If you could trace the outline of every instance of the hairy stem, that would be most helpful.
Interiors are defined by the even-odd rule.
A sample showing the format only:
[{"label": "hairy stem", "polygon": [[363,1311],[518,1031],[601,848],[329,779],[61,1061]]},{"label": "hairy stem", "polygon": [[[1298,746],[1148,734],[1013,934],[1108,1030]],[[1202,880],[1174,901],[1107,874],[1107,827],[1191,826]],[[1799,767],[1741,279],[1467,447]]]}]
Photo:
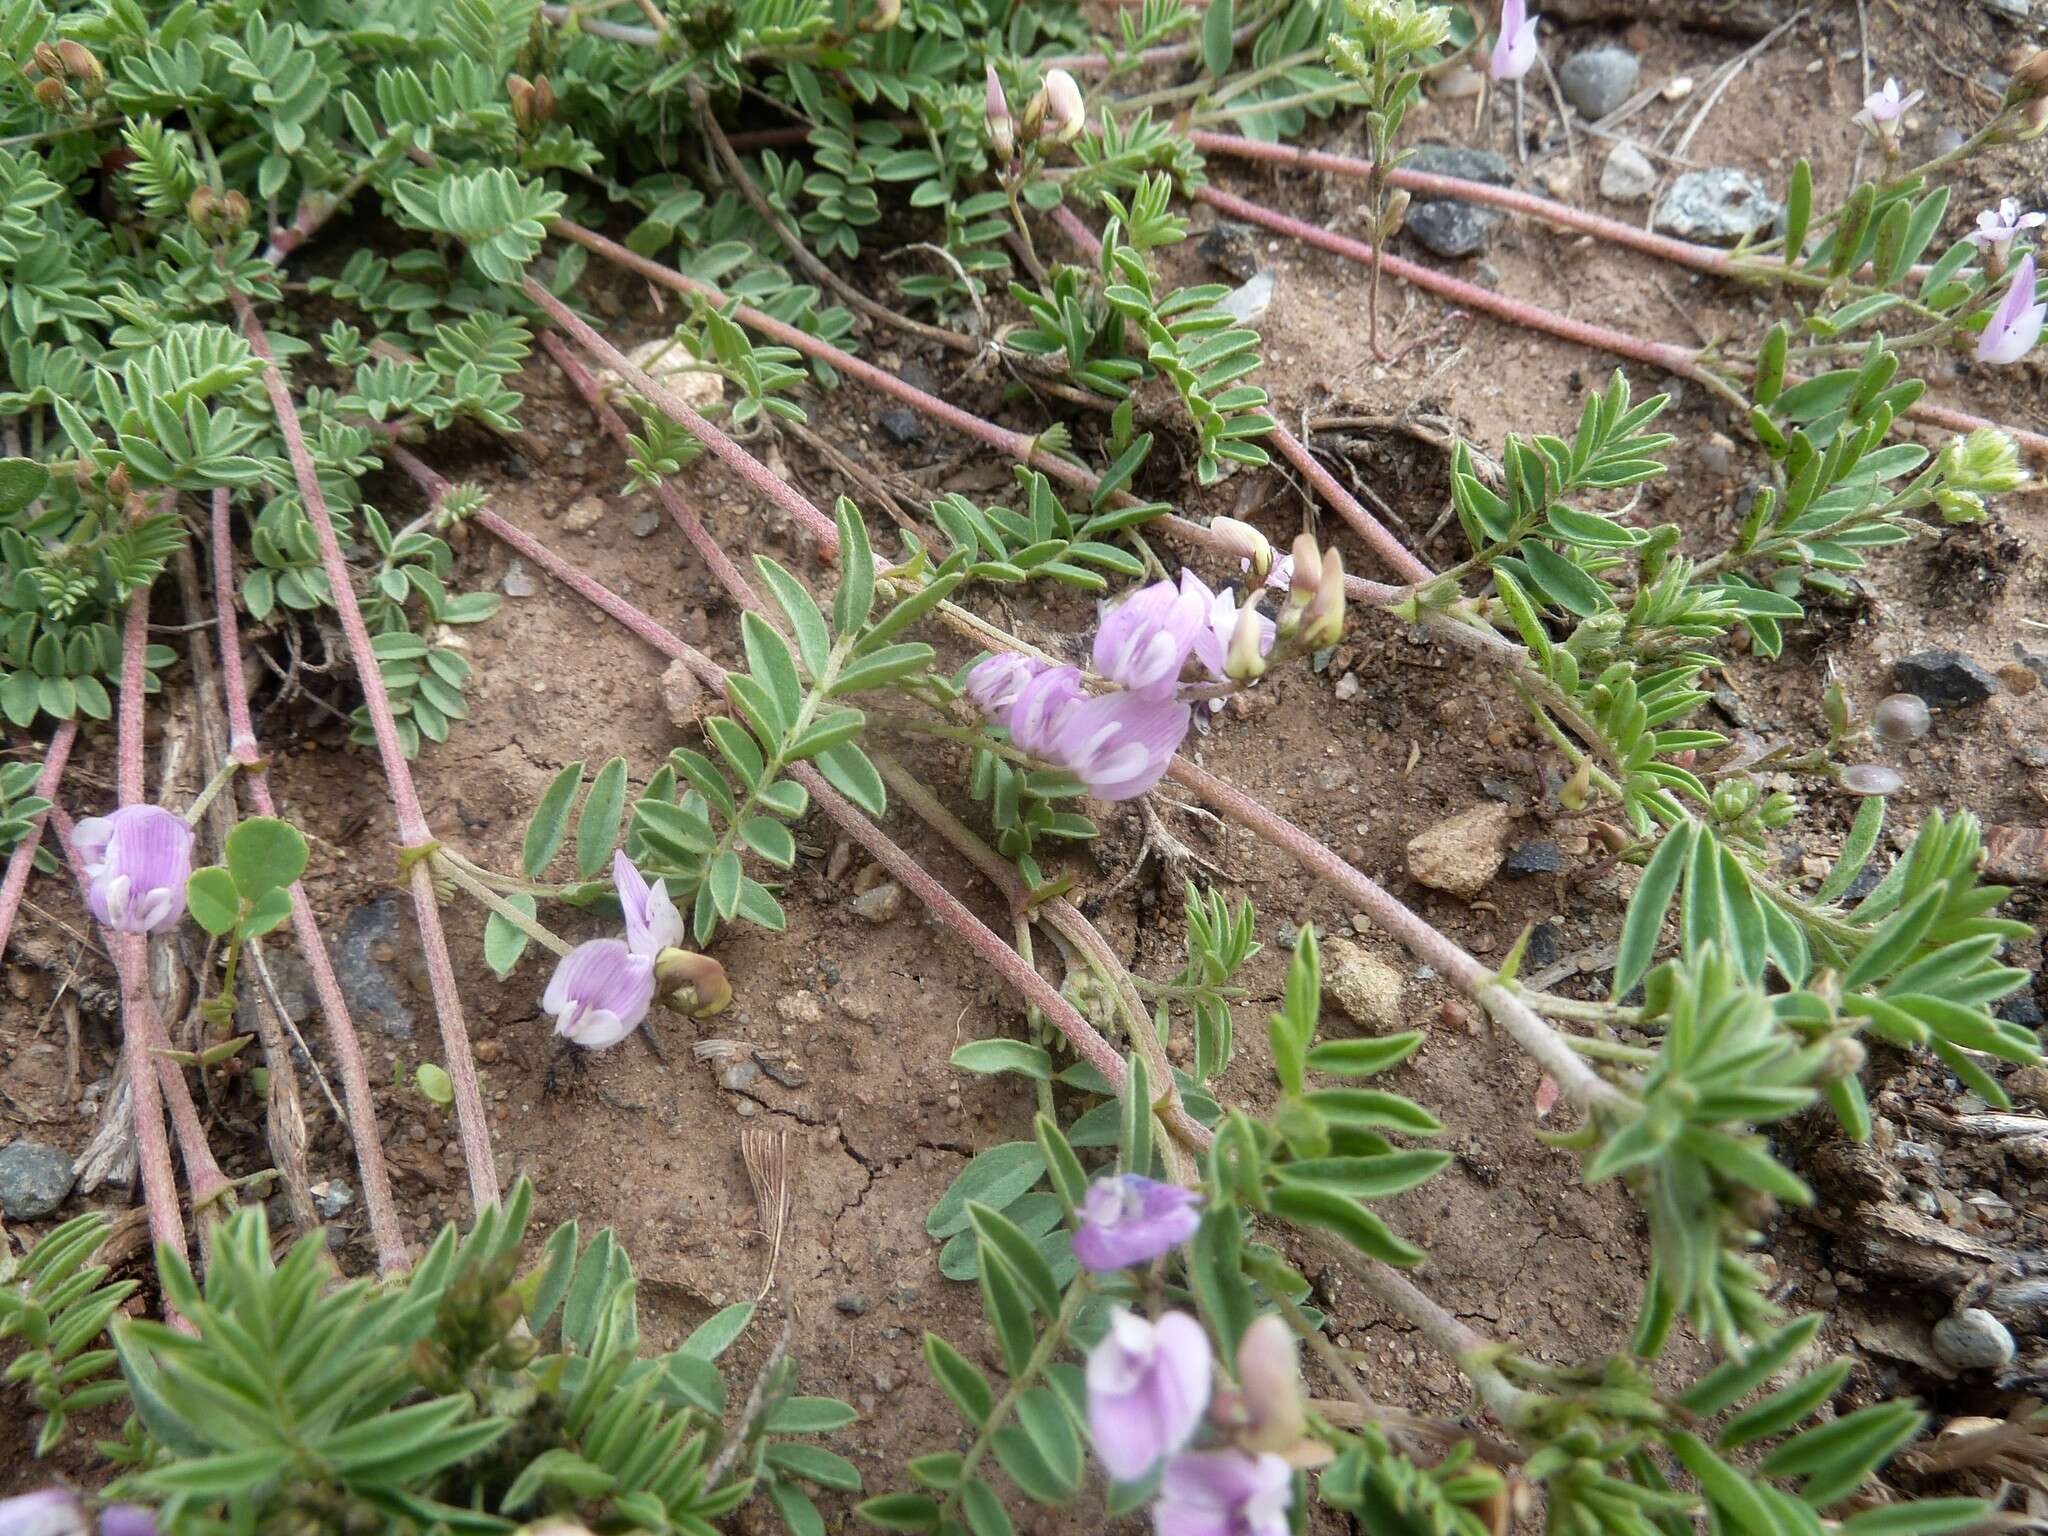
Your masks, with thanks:
[{"label": "hairy stem", "polygon": [[[401,846],[423,850],[433,841],[398,734],[388,695],[295,406],[252,305],[242,293],[230,287],[230,297],[243,332],[264,366],[264,380],[320,552],[323,566],[364,695],[396,815]],[[453,1092],[459,1132],[474,1203],[478,1211],[497,1202],[499,1192],[496,1163],[459,994],[426,859],[414,858],[409,869],[411,890]]]},{"label": "hairy stem", "polygon": [[[0,882],[0,956],[3,954],[22,900],[48,815],[45,811],[35,816],[9,855],[4,877]],[[77,717],[58,723],[45,752],[42,768],[32,791],[34,797],[54,801],[70,754],[76,742],[79,727]]]}]

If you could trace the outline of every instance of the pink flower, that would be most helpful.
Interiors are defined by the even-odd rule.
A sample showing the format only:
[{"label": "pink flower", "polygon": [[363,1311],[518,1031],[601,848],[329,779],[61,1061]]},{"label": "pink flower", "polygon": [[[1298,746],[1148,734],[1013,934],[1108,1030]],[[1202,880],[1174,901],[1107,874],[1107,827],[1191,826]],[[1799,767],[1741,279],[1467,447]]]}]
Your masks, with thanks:
[{"label": "pink flower", "polygon": [[1209,1340],[1197,1320],[1182,1312],[1169,1312],[1154,1323],[1121,1307],[1113,1309],[1108,1331],[1087,1357],[1086,1373],[1088,1421],[1097,1456],[1114,1479],[1129,1482],[1145,1476],[1159,1460],[1184,1448],[1199,1427],[1211,1390],[1213,1367]]},{"label": "pink flower", "polygon": [[1040,131],[1041,137],[1056,143],[1066,143],[1077,137],[1085,125],[1085,106],[1082,93],[1073,76],[1065,70],[1056,68],[1047,73],[1043,86],[1047,102],[1044,122]]},{"label": "pink flower", "polygon": [[137,933],[165,932],[176,926],[184,913],[186,885],[190,875],[193,833],[179,816],[151,804],[124,805],[107,816],[83,819],[74,828],[73,842],[89,878],[88,905],[96,919],[114,931]]},{"label": "pink flower", "polygon": [[679,946],[685,937],[684,921],[666,890],[664,880],[657,880],[650,885],[621,849],[615,853],[613,864],[614,881],[623,912],[627,935],[626,945],[634,955],[651,960],[666,949]]},{"label": "pink flower", "polygon": [[1287,1462],[1269,1452],[1253,1456],[1237,1450],[1177,1455],[1167,1463],[1160,1497],[1153,1509],[1155,1536],[1288,1536],[1293,1474]]},{"label": "pink flower", "polygon": [[1537,16],[1527,14],[1526,0],[1504,0],[1499,36],[1491,56],[1490,73],[1496,82],[1518,81],[1528,73],[1538,58]]},{"label": "pink flower", "polygon": [[98,1536],[158,1536],[159,1527],[153,1514],[144,1507],[126,1503],[116,1503],[103,1508],[99,1517]]},{"label": "pink flower", "polygon": [[[1273,564],[1264,582],[1264,588],[1286,593],[1291,587],[1295,565],[1295,557],[1291,552],[1279,557]],[[1243,567],[1247,572],[1250,568],[1248,564]]]},{"label": "pink flower", "polygon": [[1015,147],[1013,118],[995,66],[992,62],[986,65],[985,88],[985,115],[992,148],[998,160],[1007,162],[1013,157]]},{"label": "pink flower", "polygon": [[78,1500],[69,1490],[55,1486],[0,1501],[0,1536],[86,1536],[89,1527]]},{"label": "pink flower", "polygon": [[1084,696],[1080,671],[1074,667],[1052,667],[1039,672],[1018,689],[1012,701],[995,716],[1008,729],[1014,744],[1028,755],[1056,762],[1060,724],[1068,708]]},{"label": "pink flower", "polygon": [[1142,1264],[1169,1252],[1193,1236],[1199,1224],[1200,1196],[1182,1187],[1133,1174],[1100,1178],[1091,1183],[1081,1210],[1081,1223],[1071,1242],[1075,1258],[1087,1269],[1102,1274]]},{"label": "pink flower", "polygon": [[1050,750],[1036,754],[1080,777],[1094,796],[1110,801],[1133,799],[1150,789],[1162,778],[1191,722],[1190,706],[1177,700],[1124,691],[1077,700],[1066,705],[1052,723]]},{"label": "pink flower", "polygon": [[1094,669],[1102,676],[1134,692],[1163,696],[1173,690],[1187,657],[1209,616],[1200,582],[1193,591],[1183,582],[1159,581],[1133,593],[1102,617],[1093,646]]},{"label": "pink flower", "polygon": [[1996,209],[1986,209],[1977,215],[1977,228],[1966,237],[1984,253],[2002,258],[2008,253],[2013,242],[2021,232],[2048,223],[2048,215],[2038,211],[2021,213],[2019,200],[2005,197]]},{"label": "pink flower", "polygon": [[627,1036],[645,1017],[656,993],[653,956],[636,954],[626,942],[614,938],[585,941],[560,960],[544,994],[541,1006],[556,1019],[555,1032],[579,1046],[595,1049],[613,1045]]},{"label": "pink flower", "polygon": [[1048,669],[1043,663],[1005,651],[989,656],[969,670],[965,691],[970,700],[984,715],[996,717],[1009,708],[1027,683]]},{"label": "pink flower", "polygon": [[1866,97],[1863,108],[1852,120],[1882,139],[1893,139],[1897,137],[1899,119],[1925,96],[1924,90],[1915,90],[1902,98],[1896,80],[1888,77],[1882,89]]},{"label": "pink flower", "polygon": [[1256,613],[1255,602],[1240,609],[1235,592],[1227,588],[1214,593],[1191,571],[1183,570],[1181,577],[1182,589],[1196,594],[1205,606],[1207,622],[1194,638],[1193,654],[1212,678],[1223,680],[1228,676],[1226,665],[1230,646],[1239,624],[1241,613],[1252,612],[1259,638],[1258,653],[1261,657],[1271,650],[1277,628],[1270,618]]},{"label": "pink flower", "polygon": [[2039,338],[2048,315],[2048,304],[2036,302],[2036,261],[2030,252],[2015,267],[2006,296],[1980,336],[1976,352],[1979,361],[1992,364],[2008,364],[2016,362],[2030,350]]}]

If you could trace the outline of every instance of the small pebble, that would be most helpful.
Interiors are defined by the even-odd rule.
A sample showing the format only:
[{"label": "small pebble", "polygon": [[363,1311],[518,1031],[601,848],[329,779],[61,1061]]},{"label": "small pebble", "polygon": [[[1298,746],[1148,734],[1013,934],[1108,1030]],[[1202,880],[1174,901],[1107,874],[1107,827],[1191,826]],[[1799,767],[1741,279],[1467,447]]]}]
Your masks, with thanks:
[{"label": "small pebble", "polygon": [[581,533],[594,529],[605,517],[606,507],[602,498],[595,496],[586,496],[571,504],[564,517],[564,526],[567,531]]},{"label": "small pebble", "polygon": [[515,598],[525,598],[533,596],[537,590],[537,581],[531,569],[522,558],[515,557],[509,563],[500,580],[500,587],[505,595]]},{"label": "small pebble", "polygon": [[1962,1309],[1936,1322],[1931,1333],[1935,1353],[1947,1364],[1959,1370],[1996,1369],[2011,1363],[2016,1356],[2016,1346],[2011,1333],[2000,1320],[1984,1309],[1972,1307]]},{"label": "small pebble", "polygon": [[337,1218],[353,1199],[353,1191],[346,1181],[339,1179],[322,1180],[310,1186],[309,1192],[320,1214],[329,1219]]},{"label": "small pebble", "polygon": [[11,1220],[37,1220],[53,1214],[69,1195],[75,1181],[72,1157],[62,1149],[22,1137],[0,1149],[0,1214]]},{"label": "small pebble", "polygon": [[1690,95],[1695,87],[1695,80],[1689,75],[1679,75],[1668,81],[1660,90],[1661,98],[1667,101],[1679,101]]},{"label": "small pebble", "polygon": [[889,922],[901,912],[904,901],[903,889],[893,881],[885,881],[854,897],[849,904],[857,914],[871,922],[879,924]]},{"label": "small pebble", "polygon": [[1931,715],[1927,705],[1918,695],[1911,693],[1896,693],[1884,698],[1873,713],[1873,728],[1880,738],[1896,744],[1907,744],[1922,739],[1931,728]]},{"label": "small pebble", "polygon": [[649,509],[644,511],[635,518],[630,526],[631,533],[638,538],[647,538],[656,532],[661,525],[661,517],[659,511]]},{"label": "small pebble", "polygon": [[849,1316],[861,1316],[869,1309],[868,1299],[860,1293],[849,1291],[840,1293],[835,1299],[834,1305],[839,1312]]},{"label": "small pebble", "polygon": [[914,444],[924,438],[926,431],[924,420],[917,412],[906,407],[897,406],[884,409],[878,417],[879,424],[886,435],[893,441],[902,445]]}]

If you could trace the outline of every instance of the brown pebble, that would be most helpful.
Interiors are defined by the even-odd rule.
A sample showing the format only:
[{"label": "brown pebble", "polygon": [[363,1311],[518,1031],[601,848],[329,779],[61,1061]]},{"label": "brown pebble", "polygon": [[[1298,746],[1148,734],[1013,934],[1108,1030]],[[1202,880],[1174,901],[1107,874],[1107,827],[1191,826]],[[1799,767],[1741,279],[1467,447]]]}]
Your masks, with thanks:
[{"label": "brown pebble", "polygon": [[2021,695],[2031,692],[2039,685],[2040,678],[2030,667],[2017,663],[2008,663],[1998,669],[1997,676],[2003,689],[2015,695]]}]

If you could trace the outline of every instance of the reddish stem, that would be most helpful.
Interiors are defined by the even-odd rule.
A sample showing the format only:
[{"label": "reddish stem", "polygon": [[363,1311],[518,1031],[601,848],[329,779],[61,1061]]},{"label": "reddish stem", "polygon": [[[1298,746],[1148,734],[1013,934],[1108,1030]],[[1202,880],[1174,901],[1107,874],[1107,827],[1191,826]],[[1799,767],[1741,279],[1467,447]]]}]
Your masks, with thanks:
[{"label": "reddish stem", "polygon": [[550,292],[529,277],[523,284],[525,294],[586,349],[605,363],[645,398],[692,434],[756,492],[777,504],[804,526],[818,542],[825,560],[837,559],[838,535],[836,524],[790,484],[776,476],[725,433],[636,366]]},{"label": "reddish stem", "polygon": [[117,702],[117,803],[123,806],[140,803],[145,799],[144,770],[144,703],[146,683],[145,664],[150,588],[146,583],[131,594],[124,612],[121,682]]},{"label": "reddish stem", "polygon": [[[48,813],[35,816],[10,854],[4,877],[0,882],[0,956],[3,954],[29,878]],[[74,717],[58,723],[46,750],[41,771],[32,792],[35,797],[54,801],[70,753],[75,743],[79,727]]]},{"label": "reddish stem", "polygon": [[[732,309],[733,317],[747,328],[781,342],[911,406],[925,414],[1058,480],[1092,493],[1100,484],[1099,477],[1078,463],[1040,451],[1036,438],[998,425],[928,393],[887,372],[809,334],[741,303]],[[658,284],[723,306],[729,302],[718,289],[646,258],[565,218],[553,223],[554,232]],[[1234,552],[1205,526],[1167,512],[1150,524],[1188,543],[1234,558]],[[1408,598],[1409,590],[1347,575],[1346,596],[1381,607]]]},{"label": "reddish stem", "polygon": [[426,853],[433,841],[397,731],[388,695],[295,406],[254,309],[243,294],[230,287],[230,298],[245,335],[264,366],[264,381],[286,446],[365,700],[397,817],[401,845],[416,852],[410,863],[410,885],[453,1092],[458,1126],[474,1202],[478,1211],[497,1202],[499,1192],[495,1159],[454,971],[441,925]]},{"label": "reddish stem", "polygon": [[[1575,319],[1491,291],[1405,259],[1382,253],[1384,268],[1419,287],[1517,325],[1652,365],[1711,388],[1725,388],[1694,349],[1651,341],[1620,330]],[[1326,230],[1209,185],[1193,189],[1192,196],[1226,213],[1365,265],[1374,260],[1370,244]],[[1922,401],[1907,408],[1906,416],[1950,430],[1967,431],[1990,427],[2007,433],[2034,454],[2048,457],[2048,436]]]},{"label": "reddish stem", "polygon": [[1300,441],[1283,426],[1277,426],[1267,436],[1285,458],[1300,471],[1322,497],[1331,504],[1393,573],[1411,583],[1424,583],[1433,580],[1435,573],[1404,545],[1352,496]]},{"label": "reddish stem", "polygon": [[[386,1167],[364,1053],[302,881],[290,886],[294,931],[312,976],[339,1069],[371,1233],[382,1274],[401,1274],[410,1266]],[[213,493],[211,531],[218,637],[232,754],[242,765],[251,801],[260,816],[275,818],[277,812],[249,707],[242,666],[229,517],[230,492],[222,488]]]}]

